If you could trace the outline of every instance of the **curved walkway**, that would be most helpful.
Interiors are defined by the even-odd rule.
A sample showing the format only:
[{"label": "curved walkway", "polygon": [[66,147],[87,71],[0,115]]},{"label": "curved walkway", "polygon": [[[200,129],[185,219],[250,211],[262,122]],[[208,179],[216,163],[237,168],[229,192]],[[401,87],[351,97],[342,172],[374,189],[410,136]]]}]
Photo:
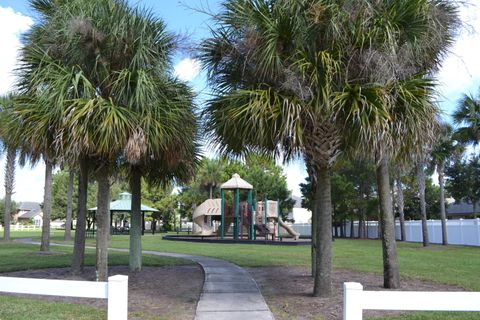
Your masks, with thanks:
[{"label": "curved walkway", "polygon": [[145,254],[174,257],[192,260],[202,266],[205,276],[204,286],[197,306],[195,320],[238,320],[250,319],[265,320],[273,320],[274,318],[263,297],[256,283],[249,273],[242,268],[232,263],[223,260],[201,256],[196,256],[192,255],[151,251],[142,251]]},{"label": "curved walkway", "polygon": [[[246,319],[267,320],[275,320],[261,293],[255,281],[246,270],[232,263],[219,259],[202,256],[174,253],[167,253],[155,251],[141,251],[145,254],[178,258],[188,259],[200,264],[204,271],[205,277],[204,283],[201,295],[197,305],[195,320],[242,320]],[[129,249],[112,248],[108,249],[112,251],[129,252]],[[29,239],[24,239],[23,243],[40,244]],[[71,245],[59,244],[51,243],[52,246],[67,246],[71,247]],[[188,279],[183,279],[183,281],[188,281]]]}]

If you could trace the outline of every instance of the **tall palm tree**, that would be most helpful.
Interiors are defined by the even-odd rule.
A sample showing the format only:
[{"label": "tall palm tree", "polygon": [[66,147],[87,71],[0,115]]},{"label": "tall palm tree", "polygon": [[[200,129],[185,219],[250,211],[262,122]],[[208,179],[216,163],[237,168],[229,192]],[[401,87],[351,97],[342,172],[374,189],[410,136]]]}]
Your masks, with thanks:
[{"label": "tall palm tree", "polygon": [[4,209],[5,207],[4,218],[4,234],[3,238],[6,242],[10,240],[10,229],[12,210],[12,200],[11,200],[13,192],[15,176],[15,166],[17,154],[17,150],[16,145],[11,136],[10,128],[9,124],[11,120],[13,105],[13,96],[4,96],[0,98],[0,138],[2,141],[2,148],[6,149],[6,158],[4,183],[5,191],[5,202]]},{"label": "tall palm tree", "polygon": [[[204,41],[201,47],[201,56],[216,94],[209,103],[204,114],[213,139],[224,151],[239,153],[262,149],[277,154],[283,153],[287,161],[297,155],[302,155],[307,165],[307,171],[316,188],[315,192],[313,245],[316,253],[316,265],[314,295],[328,296],[331,291],[331,216],[332,212],[330,178],[331,168],[340,152],[351,147],[365,146],[375,154],[382,216],[385,264],[385,287],[398,287],[399,279],[396,267],[396,252],[388,171],[389,159],[395,149],[404,150],[411,144],[405,141],[395,142],[406,134],[418,141],[420,126],[432,118],[429,112],[436,111],[424,102],[432,83],[416,73],[425,72],[427,63],[438,61],[437,51],[443,52],[444,46],[433,40],[433,30],[451,36],[446,22],[431,18],[437,8],[444,14],[445,8],[450,9],[446,1],[413,0],[399,2],[357,1],[345,6],[344,1],[281,1],[226,0],[223,4],[223,11],[215,17],[218,26],[211,38]],[[429,48],[417,46],[421,42],[432,44]]]},{"label": "tall palm tree", "polygon": [[222,176],[223,170],[221,161],[204,158],[203,162],[197,175],[197,179],[199,180],[201,185],[205,186],[209,192],[209,198],[213,200],[213,194],[214,190],[222,180]]},{"label": "tall palm tree", "polygon": [[444,180],[445,174],[445,166],[448,161],[457,156],[463,153],[464,149],[463,146],[453,139],[454,135],[453,127],[447,123],[443,123],[440,132],[440,137],[437,143],[434,147],[431,153],[431,162],[435,168],[438,174],[440,193],[440,215],[442,227],[442,245],[448,245],[448,237],[446,223],[445,192],[445,184]]},{"label": "tall palm tree", "polygon": [[471,144],[475,146],[478,146],[480,142],[480,101],[477,97],[470,95],[465,94],[459,102],[456,109],[452,115],[455,125],[459,126],[456,130],[455,135],[455,139],[462,143],[467,144]]},{"label": "tall palm tree", "polygon": [[[174,181],[187,181],[193,174],[194,168],[198,162],[197,127],[197,121],[193,109],[193,96],[187,86],[172,79],[163,86],[162,96],[157,98],[156,102],[151,104],[152,108],[143,119],[140,133],[135,136],[137,141],[130,140],[126,147],[125,152],[132,195],[129,266],[131,271],[140,271],[142,266],[142,254],[141,235],[142,231],[141,218],[141,181],[143,175],[149,184],[168,184]],[[144,145],[146,149],[139,154],[138,145]],[[157,135],[158,131],[164,131],[162,138]],[[151,91],[158,92],[157,87],[152,87]]]},{"label": "tall palm tree", "polygon": [[[191,108],[161,104],[170,98],[166,93],[179,89],[168,74],[173,37],[166,33],[164,23],[153,16],[149,11],[130,7],[122,0],[97,0],[47,1],[34,1],[35,4],[44,3],[40,11],[43,17],[27,37],[27,44],[23,50],[23,64],[20,69],[22,93],[35,101],[35,113],[47,108],[50,113],[44,112],[40,118],[49,120],[56,136],[51,144],[65,162],[72,164],[80,163],[80,177],[79,190],[86,187],[89,170],[94,171],[98,186],[96,221],[98,227],[96,236],[97,246],[96,254],[98,279],[104,281],[108,276],[107,251],[109,228],[109,180],[113,171],[124,161],[135,164],[138,160],[156,158],[170,146],[175,136],[181,136],[180,128],[188,122],[179,123],[177,115],[184,112],[192,116]],[[84,203],[86,199],[79,191],[79,198]],[[84,219],[79,211],[78,218],[80,223]]]},{"label": "tall palm tree", "polygon": [[420,209],[422,225],[422,242],[424,247],[429,246],[429,238],[427,220],[426,204],[425,193],[425,163],[423,160],[419,160],[416,165],[419,195],[420,205]]}]

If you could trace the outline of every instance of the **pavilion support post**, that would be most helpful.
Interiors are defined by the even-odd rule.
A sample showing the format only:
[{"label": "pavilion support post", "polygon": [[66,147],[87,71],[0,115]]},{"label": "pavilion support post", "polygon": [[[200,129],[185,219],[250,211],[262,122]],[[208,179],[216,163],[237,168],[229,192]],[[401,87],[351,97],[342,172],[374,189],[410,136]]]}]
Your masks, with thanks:
[{"label": "pavilion support post", "polygon": [[145,212],[142,212],[142,235],[144,235],[145,229]]},{"label": "pavilion support post", "polygon": [[256,200],[253,200],[253,207],[252,209],[254,213],[253,222],[254,220],[254,239],[252,240],[256,240],[256,237],[255,224],[257,220],[256,219],[256,215],[258,212],[257,207],[258,209],[258,205]]},{"label": "pavilion support post", "polygon": [[277,236],[279,240],[280,238],[280,222],[281,212],[280,203],[281,205],[280,199],[277,199]]},{"label": "pavilion support post", "polygon": [[268,201],[266,196],[264,199],[264,221],[265,229],[264,227],[265,240],[269,239],[268,238],[268,228],[267,230],[268,222],[268,213],[267,215],[268,208],[267,201]]},{"label": "pavilion support post", "polygon": [[113,213],[114,212],[110,211],[110,235],[114,234],[113,233]]},{"label": "pavilion support post", "polygon": [[225,225],[225,211],[224,213],[225,198],[224,189],[221,189],[221,222],[220,235],[222,240],[224,239]]},{"label": "pavilion support post", "polygon": [[[251,214],[250,221],[249,236],[249,240],[254,240],[254,212],[252,202],[252,191],[251,188],[248,192],[248,196],[247,203],[248,201],[247,210],[249,209]],[[247,218],[248,216],[248,210],[247,212]]]},{"label": "pavilion support post", "polygon": [[240,192],[238,188],[235,191],[235,206],[234,229],[234,239],[237,240],[238,240],[239,232],[239,211],[240,207],[239,202],[239,194]]}]

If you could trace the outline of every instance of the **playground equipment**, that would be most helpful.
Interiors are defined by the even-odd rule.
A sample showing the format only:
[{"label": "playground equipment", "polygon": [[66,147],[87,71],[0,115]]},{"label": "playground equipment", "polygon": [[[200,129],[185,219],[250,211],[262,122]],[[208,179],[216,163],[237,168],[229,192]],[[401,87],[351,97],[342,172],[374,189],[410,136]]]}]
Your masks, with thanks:
[{"label": "playground equipment", "polygon": [[[257,236],[262,236],[267,240],[270,236],[273,240],[281,237],[280,228],[285,229],[295,240],[299,239],[300,234],[294,231],[291,227],[284,223],[281,217],[279,201],[265,200],[254,203],[252,195],[253,186],[241,178],[238,174],[234,174],[231,179],[221,186],[221,199],[208,199],[195,209],[193,216],[194,223],[198,225],[200,229],[197,233],[203,236],[214,235],[216,230],[218,236],[222,239],[231,232],[233,239],[244,239],[255,240]],[[228,205],[225,201],[225,191],[234,190],[234,198],[233,205]],[[240,202],[240,191],[247,191],[247,200]]]},{"label": "playground equipment", "polygon": [[198,206],[194,211],[193,216],[193,220],[196,225],[201,229],[195,233],[204,236],[211,236],[214,232],[214,223],[217,218],[221,216],[221,199],[208,199]]}]

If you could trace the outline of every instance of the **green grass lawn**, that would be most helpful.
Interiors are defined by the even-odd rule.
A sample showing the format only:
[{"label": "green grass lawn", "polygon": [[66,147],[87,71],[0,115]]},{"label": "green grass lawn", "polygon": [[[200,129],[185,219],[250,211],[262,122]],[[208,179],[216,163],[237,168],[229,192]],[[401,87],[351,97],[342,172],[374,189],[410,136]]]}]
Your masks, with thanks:
[{"label": "green grass lawn", "polygon": [[[459,286],[469,290],[480,291],[480,282],[478,278],[478,266],[480,266],[480,248],[470,247],[432,245],[424,249],[421,244],[405,243],[398,243],[398,259],[402,278],[412,278],[452,285]],[[214,257],[224,259],[245,267],[288,266],[310,267],[310,246],[281,246],[229,244],[195,243],[161,240],[162,234],[153,235],[148,234],[143,237],[143,249],[147,250],[182,253]],[[382,259],[381,242],[374,240],[347,240],[343,239],[334,241],[334,266],[337,268],[382,274]],[[443,313],[417,313],[413,315],[388,319],[406,319],[417,320],[447,318],[452,319],[469,319],[478,318],[478,314],[466,313],[455,313],[447,316]],[[110,246],[114,248],[128,248],[129,242],[129,236],[112,236]],[[25,257],[6,265],[0,261],[0,270],[7,270],[13,266],[25,265],[28,259],[35,260],[35,257]],[[13,238],[27,237],[39,241],[40,232],[14,232]],[[117,253],[110,252],[111,263],[126,264],[128,258]],[[55,231],[52,237],[52,241],[64,243],[62,231]],[[60,262],[36,261],[34,266],[56,264]],[[70,262],[68,256],[59,258],[66,267]],[[71,248],[54,248],[59,251],[71,252]],[[88,239],[87,244],[92,246],[96,245],[94,239]],[[88,256],[87,261],[93,265],[93,256]],[[150,257],[144,256],[146,265]],[[18,246],[15,250],[23,249]],[[7,260],[14,258],[10,256]]]},{"label": "green grass lawn", "polygon": [[0,319],[5,320],[31,320],[33,319],[40,320],[101,320],[106,319],[106,310],[101,310],[87,306],[68,303],[43,301],[39,300],[5,296],[0,296]]}]

